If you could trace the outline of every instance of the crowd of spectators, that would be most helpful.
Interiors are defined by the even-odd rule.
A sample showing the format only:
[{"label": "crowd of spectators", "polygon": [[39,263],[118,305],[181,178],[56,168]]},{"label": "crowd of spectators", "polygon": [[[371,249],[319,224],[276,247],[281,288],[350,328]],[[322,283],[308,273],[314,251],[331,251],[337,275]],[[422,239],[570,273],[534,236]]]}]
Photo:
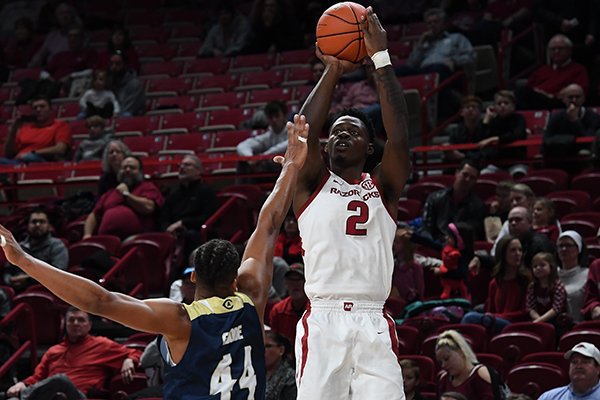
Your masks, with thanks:
[{"label": "crowd of spectators", "polygon": [[[371,1],[386,25],[401,24],[424,25],[412,39],[412,50],[405,60],[394,60],[398,77],[437,72],[440,84],[457,71],[464,71],[468,80],[477,57],[473,46],[488,44],[495,48],[508,28],[514,34],[539,22],[547,60],[512,88],[462,96],[454,83],[438,94],[439,117],[459,112],[459,119],[446,130],[448,144],[474,144],[473,149],[445,151],[444,160],[457,167],[451,186],[427,195],[417,218],[399,225],[393,250],[395,262],[393,285],[388,307],[399,318],[408,305],[428,299],[425,292],[433,279],[440,280],[442,288],[435,298],[472,298],[478,277],[487,272],[491,279],[485,282],[487,298],[463,316],[462,323],[481,324],[494,334],[516,321],[549,322],[562,334],[583,320],[600,320],[600,262],[590,262],[587,239],[575,230],[563,230],[551,201],[517,180],[531,171],[520,161],[527,159],[526,148],[505,146],[531,136],[523,110],[551,111],[542,136],[544,165],[565,169],[572,174],[583,170],[584,163],[566,166],[560,157],[588,157],[592,148],[576,142],[577,138],[596,135],[600,129],[600,117],[592,108],[598,100],[598,20],[600,13],[598,2],[581,0],[566,5],[557,1],[427,1],[393,2]],[[26,164],[38,162],[100,160],[101,168],[95,207],[85,218],[83,239],[110,234],[124,240],[134,234],[159,231],[176,236],[182,254],[172,276],[171,297],[179,301],[190,301],[190,272],[185,261],[201,241],[199,229],[218,207],[216,187],[204,181],[202,160],[192,153],[182,157],[177,168],[177,185],[166,191],[145,176],[143,161],[114,136],[111,120],[146,114],[147,97],[141,72],[143,64],[129,35],[128,26],[110,18],[100,23],[86,19],[78,4],[50,2],[39,12],[54,16],[49,20],[25,14],[14,5],[1,8],[3,47],[0,63],[4,70],[39,67],[42,71],[37,79],[21,80],[17,104],[30,103],[33,115],[16,115],[7,132],[1,164]],[[313,45],[315,20],[332,1],[258,0],[243,2],[224,0],[203,3],[211,16],[204,24],[197,55],[199,60],[258,53],[272,54]],[[295,338],[295,327],[307,307],[302,260],[302,243],[294,216],[288,216],[275,248],[276,268],[267,320],[272,328],[265,340],[269,398],[296,398],[289,349]],[[441,333],[434,350],[442,373],[438,395],[491,398],[490,373],[456,331]],[[289,104],[276,99],[263,107],[266,130],[237,144],[236,153],[243,157],[284,153],[286,145],[285,124],[289,117]],[[69,266],[66,242],[53,236],[47,212],[38,208],[27,216],[26,233],[21,244],[29,253],[63,270]],[[372,80],[372,65],[367,64],[338,87],[332,111],[347,107],[357,107],[372,115],[377,130],[381,133],[380,111]],[[75,146],[69,122],[52,117],[52,97],[77,97],[81,109],[76,118],[86,120],[89,135]],[[575,385],[577,370],[570,374],[576,394],[598,389],[599,349],[586,344],[565,354],[571,365],[595,364],[596,384]],[[478,179],[505,173],[507,177],[497,185],[494,199],[479,198],[474,189]],[[4,283],[21,292],[34,282],[16,268],[8,265],[3,272]],[[404,361],[406,397],[418,399],[419,367]],[[238,162],[237,169],[241,174],[276,171],[269,159]],[[104,48],[87,45],[91,27],[112,29]],[[37,374],[9,389],[13,396],[48,377]],[[318,80],[324,66],[315,60],[307,60],[314,72],[311,84]],[[198,10],[199,5],[192,1],[181,3]],[[76,342],[67,338],[60,346],[71,346]],[[484,242],[489,253],[474,247]],[[81,393],[90,389],[72,382]],[[114,358],[109,368],[119,369]]]}]

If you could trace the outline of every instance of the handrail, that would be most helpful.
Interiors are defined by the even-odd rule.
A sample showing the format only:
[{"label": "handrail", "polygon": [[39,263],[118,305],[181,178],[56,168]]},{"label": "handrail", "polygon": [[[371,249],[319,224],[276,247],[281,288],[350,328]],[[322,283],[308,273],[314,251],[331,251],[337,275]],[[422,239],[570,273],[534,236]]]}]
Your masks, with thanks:
[{"label": "handrail", "polygon": [[[453,83],[462,77],[465,77],[464,84],[466,86],[466,76],[465,72],[461,70],[455,72],[449,77],[442,82],[434,88],[428,92],[421,96],[421,129],[422,143],[426,143],[433,137],[433,133],[428,133],[428,116],[427,101],[440,92],[448,87]],[[463,93],[466,93],[466,87],[463,87]],[[455,116],[451,116],[449,119],[455,118]]]},{"label": "handrail", "polygon": [[[456,150],[476,150],[480,147],[475,143],[467,143],[463,144],[442,144],[438,145],[416,146],[411,149],[411,155],[413,159],[413,169],[417,165],[416,160],[420,153],[424,158],[430,152],[444,152]],[[543,142],[542,136],[535,136],[526,139],[515,141],[507,144],[496,146],[499,148],[515,148],[535,146],[541,146]],[[437,163],[430,166],[437,169],[455,166],[458,164],[458,160],[457,162]],[[591,143],[596,139],[593,137],[578,137],[574,142],[581,144],[586,144]],[[514,163],[514,159],[504,161],[497,164],[502,164],[507,162]],[[531,160],[532,162],[536,160]]]},{"label": "handrail", "polygon": [[[201,243],[205,243],[208,239],[208,233],[209,229],[213,227],[223,215],[225,215],[240,197],[236,197],[233,193],[208,219],[207,219],[201,227],[199,232],[200,234]],[[239,231],[241,235],[240,229]]]},{"label": "handrail", "polygon": [[32,372],[37,364],[37,352],[36,325],[31,306],[25,303],[19,303],[0,321],[0,330],[7,326],[7,325],[23,315],[26,315],[26,319],[31,333],[31,338],[22,343],[19,347],[0,368],[0,378],[2,378],[17,362],[22,355],[29,349],[30,354],[29,354],[31,370]]},{"label": "handrail", "polygon": [[[541,64],[542,53],[540,41],[541,41],[540,34],[537,24],[532,24],[532,25],[524,29],[507,41],[502,41],[499,46],[497,52],[497,66],[499,82],[498,87],[502,89],[506,88],[511,83],[523,76],[527,75],[535,69]],[[504,69],[504,56],[508,49],[531,33],[534,33],[534,43],[536,58],[536,62],[518,73],[513,77],[508,79],[508,82],[505,82],[503,73]]]},{"label": "handrail", "polygon": [[[137,254],[137,250],[135,247],[126,252],[110,270],[106,272],[99,282],[100,286],[106,287],[110,283],[111,279],[115,277],[117,273],[121,272],[128,264],[127,263]],[[147,282],[146,269],[142,267],[142,273],[141,282],[138,282],[134,287],[129,293],[129,295],[134,296],[141,292],[144,294],[144,297],[148,297],[148,287]]]}]

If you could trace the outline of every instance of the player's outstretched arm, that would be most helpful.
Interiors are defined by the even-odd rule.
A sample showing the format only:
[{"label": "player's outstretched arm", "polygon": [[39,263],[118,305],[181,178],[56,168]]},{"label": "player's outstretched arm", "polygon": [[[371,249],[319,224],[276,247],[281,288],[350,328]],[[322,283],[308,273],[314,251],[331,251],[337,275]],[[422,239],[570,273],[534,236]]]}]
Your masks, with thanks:
[{"label": "player's outstretched arm", "polygon": [[6,242],[3,248],[7,260],[12,264],[17,266],[64,301],[84,311],[110,319],[137,330],[153,333],[160,333],[171,339],[185,339],[186,331],[189,338],[190,323],[181,305],[168,299],[162,299],[140,300],[120,293],[110,292],[92,281],[56,268],[24,252],[9,230],[0,224],[0,233],[4,238]]},{"label": "player's outstretched arm", "polygon": [[[392,210],[396,210],[396,205],[409,174],[410,165],[408,131],[408,113],[403,91],[391,65],[389,64],[376,69],[374,75],[381,107],[384,127],[387,134],[387,139],[381,165],[374,172],[383,187],[386,201]],[[361,21],[367,53],[372,58],[377,52],[385,52],[377,54],[375,58],[379,60],[384,59],[387,52],[387,35],[377,16],[369,6],[365,18]]]},{"label": "player's outstretched arm", "polygon": [[290,207],[299,172],[303,166],[307,157],[307,142],[309,127],[304,116],[296,114],[294,118],[294,123],[288,122],[288,147],[284,157],[276,156],[273,160],[283,166],[273,190],[262,207],[258,217],[258,223],[246,246],[238,273],[238,290],[249,295],[255,304],[261,323],[263,323],[264,312],[272,279],[274,246],[282,224]]},{"label": "player's outstretched arm", "polygon": [[324,54],[316,47],[316,56],[325,64],[325,71],[307,98],[299,113],[306,116],[306,120],[310,125],[307,160],[299,176],[297,194],[294,200],[295,208],[299,208],[313,191],[321,180],[326,168],[322,155],[319,140],[328,116],[334,91],[340,77],[345,73],[356,69],[359,65]]}]

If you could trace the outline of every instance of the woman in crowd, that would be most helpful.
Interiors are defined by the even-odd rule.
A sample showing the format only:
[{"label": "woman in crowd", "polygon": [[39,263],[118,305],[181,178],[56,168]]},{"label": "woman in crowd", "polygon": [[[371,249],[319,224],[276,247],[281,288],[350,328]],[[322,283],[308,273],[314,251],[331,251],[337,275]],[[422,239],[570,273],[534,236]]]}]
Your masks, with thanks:
[{"label": "woman in crowd", "polygon": [[496,263],[489,286],[488,296],[485,306],[485,313],[473,311],[466,314],[461,322],[480,324],[491,329],[495,333],[501,332],[503,328],[512,322],[526,321],[528,316],[526,309],[526,292],[530,279],[530,272],[523,264],[522,258],[523,252],[519,239],[511,235],[507,235],[500,240],[496,253]]},{"label": "woman in crowd", "polygon": [[112,188],[116,187],[118,183],[117,175],[122,163],[123,159],[131,153],[128,147],[121,140],[111,140],[106,146],[102,158],[102,174],[100,178],[98,192],[98,196],[100,196]]},{"label": "woman in crowd", "polygon": [[265,361],[267,378],[266,395],[266,400],[295,400],[297,395],[297,389],[295,381],[295,369],[291,367],[287,356],[289,352],[290,345],[286,338],[279,334],[272,331],[265,331]]},{"label": "woman in crowd", "polygon": [[582,238],[576,231],[569,230],[562,233],[559,237],[557,243],[558,255],[560,267],[558,275],[566,290],[567,296],[567,303],[568,313],[572,318],[574,322],[579,322],[583,320],[583,316],[581,312],[584,302],[584,298],[585,286],[588,274],[587,255]]},{"label": "woman in crowd", "polygon": [[439,335],[436,343],[435,350],[436,359],[442,372],[441,373],[438,387],[440,395],[447,392],[453,392],[463,394],[467,399],[490,400],[494,400],[490,371],[487,367],[479,363],[474,352],[465,339],[460,333],[454,330],[447,330]]}]

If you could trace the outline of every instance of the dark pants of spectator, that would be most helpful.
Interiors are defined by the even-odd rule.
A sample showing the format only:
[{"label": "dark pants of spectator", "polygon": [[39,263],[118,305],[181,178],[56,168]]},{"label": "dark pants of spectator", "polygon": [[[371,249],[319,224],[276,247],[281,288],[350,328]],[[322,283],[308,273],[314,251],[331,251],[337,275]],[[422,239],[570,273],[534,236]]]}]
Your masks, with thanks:
[{"label": "dark pants of spectator", "polygon": [[[434,73],[437,73],[439,77],[439,85],[451,76],[453,72],[447,65],[439,63],[440,64],[431,64],[420,68],[416,68],[406,65],[399,66],[395,70],[396,76],[407,76]],[[459,88],[455,83],[438,92],[438,119],[443,120],[449,117],[457,111],[460,106],[452,95],[452,87]]]},{"label": "dark pants of spectator", "polygon": [[517,101],[517,109],[522,110],[550,110],[564,108],[564,104],[557,98],[551,98],[532,89],[531,87],[525,86],[516,89],[515,93]]},{"label": "dark pants of spectator", "polygon": [[58,393],[62,393],[66,396],[68,400],[73,400],[86,399],[86,396],[78,390],[65,374],[57,374],[34,384],[28,387],[21,392],[19,399],[22,400],[47,400],[52,399]]},{"label": "dark pants of spectator", "polygon": [[503,328],[510,324],[510,321],[500,318],[496,317],[495,319],[488,314],[481,313],[476,311],[471,311],[466,314],[463,318],[461,322],[462,323],[478,324],[483,326],[487,328],[491,328],[494,335],[502,332]]}]

